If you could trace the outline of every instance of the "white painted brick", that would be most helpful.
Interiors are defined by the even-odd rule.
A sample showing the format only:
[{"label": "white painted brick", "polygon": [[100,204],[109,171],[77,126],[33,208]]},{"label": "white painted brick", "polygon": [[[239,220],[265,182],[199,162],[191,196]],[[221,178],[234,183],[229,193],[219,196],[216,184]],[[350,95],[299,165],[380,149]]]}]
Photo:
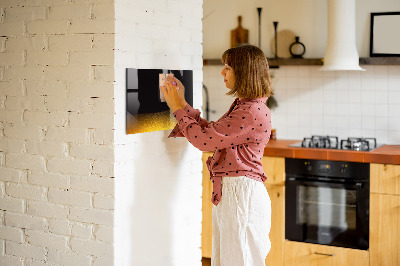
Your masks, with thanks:
[{"label": "white painted brick", "polygon": [[45,98],[42,96],[14,96],[16,97],[11,96],[7,96],[7,98],[5,102],[5,106],[7,110],[38,110],[43,111],[46,109],[45,104]]},{"label": "white painted brick", "polygon": [[88,51],[84,51],[70,52],[70,62],[69,60],[70,65],[80,65],[84,66],[89,65],[113,65],[114,59],[114,54],[112,49],[110,49],[107,53],[102,50]]},{"label": "white painted brick", "polygon": [[25,147],[25,141],[23,140],[17,140],[9,138],[3,137],[4,138],[0,138],[0,150],[1,150],[5,152],[16,153],[21,153],[24,151]]},{"label": "white painted brick", "polygon": [[49,231],[52,233],[60,235],[71,235],[71,225],[69,221],[67,220],[52,219],[50,220],[49,221]]},{"label": "white painted brick", "polygon": [[98,226],[97,229],[94,234],[95,234],[96,239],[102,241],[110,243],[113,243],[113,232],[114,228],[113,227],[105,226]]},{"label": "white painted brick", "polygon": [[181,45],[181,50],[183,55],[200,56],[202,55],[203,49],[202,44],[190,42],[186,42],[182,44]]},{"label": "white painted brick", "polygon": [[[63,19],[67,20],[72,19],[90,19],[90,5],[88,4],[72,4],[74,5],[56,6],[50,6],[50,9],[48,15],[48,19],[53,20],[58,20]],[[87,1],[83,1],[81,2],[85,2]]]},{"label": "white painted brick", "polygon": [[93,164],[93,173],[103,177],[113,177],[114,175],[114,164],[113,162],[101,161],[96,160]]},{"label": "white painted brick", "polygon": [[22,243],[23,241],[23,232],[22,230],[17,228],[4,226],[0,226],[0,239],[13,241],[18,243]]},{"label": "white painted brick", "polygon": [[89,193],[85,192],[81,192],[68,189],[67,190],[63,190],[54,188],[50,188],[48,192],[48,198],[50,202],[62,204],[67,205],[79,206],[84,207],[90,207],[91,200],[91,196]]},{"label": "white painted brick", "polygon": [[88,137],[87,130],[82,128],[74,128],[56,127],[53,127],[49,128],[46,134],[46,140],[51,141],[69,142],[82,144],[87,142],[88,141]]},{"label": "white painted brick", "polygon": [[37,21],[27,22],[27,30],[28,34],[39,34],[37,35],[44,34],[67,34],[69,24],[67,20],[62,20],[56,21],[58,20],[56,20],[50,21]]},{"label": "white painted brick", "polygon": [[6,212],[5,217],[5,223],[8,227],[9,226],[26,229],[42,230],[46,230],[48,228],[48,224],[46,219],[41,217],[37,217],[29,215],[21,214],[10,212]]},{"label": "white painted brick", "polygon": [[52,52],[46,51],[28,51],[26,57],[26,65],[29,66],[64,66],[68,64],[68,55],[67,51],[50,51]]},{"label": "white painted brick", "polygon": [[39,261],[31,259],[26,259],[25,262],[25,266],[48,266],[49,264],[47,262],[43,261]]},{"label": "white painted brick", "polygon": [[27,6],[48,6],[63,5],[67,4],[72,1],[68,0],[29,0],[28,2],[24,1],[24,5]]},{"label": "white painted brick", "polygon": [[0,121],[1,121],[12,124],[22,124],[22,116],[23,112],[22,110],[14,111],[2,110],[0,113]]},{"label": "white painted brick", "polygon": [[23,64],[23,53],[21,52],[18,52],[14,53],[0,53],[0,65],[3,66],[22,66]]},{"label": "white painted brick", "polygon": [[113,214],[115,214],[111,211],[94,209],[90,209],[71,206],[70,211],[70,215],[69,213],[68,219],[81,222],[91,223],[103,225],[107,225],[112,226],[113,224]]},{"label": "white painted brick", "polygon": [[6,127],[4,128],[4,132],[5,136],[13,139],[26,140],[41,140],[43,137],[43,131],[40,127],[34,126],[9,126],[11,127]]},{"label": "white painted brick", "polygon": [[3,81],[4,82],[0,82],[0,95],[15,96],[22,96],[23,90],[23,83],[20,81],[11,81],[7,82]]},{"label": "white painted brick", "polygon": [[92,70],[90,66],[76,66],[54,67],[50,67],[50,66],[44,68],[44,76],[46,80],[57,81],[67,81],[71,80],[80,81],[87,81],[91,80]]},{"label": "white painted brick", "polygon": [[27,201],[27,214],[29,214],[35,216],[51,218],[53,218],[63,219],[67,218],[69,211],[69,207],[62,205],[45,202],[33,201]]},{"label": "white painted brick", "polygon": [[110,3],[99,4],[95,4],[94,3],[92,12],[93,14],[93,19],[102,19],[100,20],[107,19],[114,20],[115,14],[114,7],[114,3],[110,2]]},{"label": "white painted brick", "polygon": [[45,200],[46,196],[46,191],[43,187],[37,186],[33,186],[28,184],[24,184],[8,183],[6,186],[6,192],[9,196],[17,198],[29,199],[36,200]]},{"label": "white painted brick", "polygon": [[0,199],[0,210],[10,211],[22,213],[24,208],[24,201],[21,199],[7,197]]},{"label": "white painted brick", "polygon": [[26,152],[29,154],[34,154],[38,155],[51,156],[62,157],[66,155],[68,147],[66,143],[54,142],[45,142],[31,141],[27,141],[26,144]]},{"label": "white painted brick", "polygon": [[50,249],[48,252],[48,261],[50,264],[54,263],[58,265],[64,265],[85,266],[91,266],[91,257],[86,255],[80,254],[79,253],[81,252],[75,253],[69,252],[65,252],[53,250]]},{"label": "white painted brick", "polygon": [[68,159],[61,159],[55,158],[53,159],[49,159],[47,165],[49,173],[50,172],[62,173],[69,174],[86,175],[90,175],[92,167],[92,162],[88,160]]},{"label": "white painted brick", "polygon": [[68,113],[66,112],[54,112],[56,111],[50,112],[49,112],[28,111],[24,113],[24,119],[27,123],[27,124],[43,126],[63,126],[67,125],[68,121]]},{"label": "white painted brick", "polygon": [[52,173],[45,172],[29,171],[27,179],[30,184],[39,185],[57,188],[65,188],[63,189],[69,188],[69,177],[65,175]]},{"label": "white painted brick", "polygon": [[4,152],[0,152],[0,164],[1,166],[5,166],[5,157],[6,153]]},{"label": "white painted brick", "polygon": [[39,260],[45,260],[46,254],[46,249],[42,247],[30,246],[32,245],[25,244],[21,244],[10,241],[6,241],[6,254],[8,254],[20,257],[31,258]]},{"label": "white painted brick", "polygon": [[20,22],[9,22],[11,23],[3,22],[5,23],[0,23],[0,31],[2,36],[20,36],[24,34],[24,24]]},{"label": "white painted brick", "polygon": [[46,49],[47,48],[47,44],[44,37],[40,35],[41,36],[33,36],[25,37],[27,36],[13,37],[8,37],[5,43],[5,48],[7,52],[15,52],[27,50],[25,51],[42,51]]},{"label": "white painted brick", "polygon": [[72,236],[73,236],[81,238],[87,238],[87,239],[91,238],[92,234],[92,225],[90,224],[86,224],[77,222],[72,224]]},{"label": "white painted brick", "polygon": [[98,81],[103,81],[110,82],[114,81],[114,68],[109,66],[95,66],[94,71],[94,78]]},{"label": "white painted brick", "polygon": [[94,34],[93,37],[93,49],[98,50],[105,50],[114,49],[115,45],[115,35],[113,34]]},{"label": "white painted brick", "polygon": [[114,193],[114,178],[106,178],[91,176],[71,176],[70,179],[70,184],[72,189],[81,190],[83,191],[94,192],[105,194],[113,195]]},{"label": "white painted brick", "polygon": [[25,230],[26,238],[26,242],[34,246],[36,246],[48,248],[58,250],[65,250],[69,247],[67,245],[68,237],[64,236],[57,235],[40,231],[32,230]]},{"label": "white painted brick", "polygon": [[93,33],[100,33],[105,34],[110,33],[114,33],[115,29],[114,28],[114,20],[100,20],[80,19],[73,19],[70,26],[69,33],[72,34],[79,34],[86,33],[84,34]]},{"label": "white painted brick", "polygon": [[2,255],[0,253],[0,261],[2,264],[0,265],[9,266],[19,266],[17,265],[23,266],[24,264],[23,260],[21,260],[20,256]]},{"label": "white painted brick", "polygon": [[103,195],[99,194],[95,194],[93,197],[93,207],[96,208],[101,209],[114,210],[114,197],[112,196]]},{"label": "white painted brick", "polygon": [[73,35],[63,36],[57,35],[53,36],[49,36],[49,50],[52,51],[88,51],[92,50],[93,42],[92,43],[93,36],[91,35],[86,34],[84,35]]},{"label": "white painted brick", "polygon": [[104,266],[113,265],[114,261],[112,260],[114,260],[113,249],[111,252],[105,255],[100,257],[96,257],[94,261],[93,262],[93,266]]},{"label": "white painted brick", "polygon": [[78,252],[85,254],[96,256],[99,256],[112,255],[113,248],[113,244],[107,243],[91,240],[77,238],[73,237],[70,242],[72,250]]},{"label": "white painted brick", "polygon": [[114,130],[104,129],[90,129],[90,135],[91,143],[102,145],[113,145],[114,143]]},{"label": "white painted brick", "polygon": [[5,42],[7,39],[7,37],[0,37],[0,51],[1,53],[5,52]]},{"label": "white painted brick", "polygon": [[5,11],[5,21],[8,22],[28,21],[41,19],[45,19],[46,17],[46,8],[42,6],[33,7],[29,7],[21,6],[17,8],[6,8]]},{"label": "white painted brick", "polygon": [[39,81],[43,80],[44,74],[43,68],[41,67],[20,66],[15,66],[10,68],[6,68],[4,72],[4,78],[6,81],[13,80],[22,80]]},{"label": "white painted brick", "polygon": [[21,154],[23,155],[10,153],[6,155],[6,166],[21,169],[28,169],[33,170],[44,171],[46,166],[44,158],[41,156],[35,155]]},{"label": "white painted brick", "polygon": [[84,99],[78,98],[64,98],[57,96],[47,96],[46,99],[46,106],[48,110],[55,111],[79,112],[82,110],[82,106],[84,106]]},{"label": "white painted brick", "polygon": [[57,96],[61,98],[62,98],[67,96],[67,87],[65,82],[53,81],[42,81],[38,82],[28,81],[24,81],[27,93],[27,95],[31,97],[34,96]]},{"label": "white painted brick", "polygon": [[97,81],[89,82],[81,82],[71,81],[69,86],[70,92],[70,96],[81,97],[112,97],[114,93],[113,88],[114,90],[114,86],[112,82],[95,82]]},{"label": "white painted brick", "polygon": [[111,146],[99,145],[92,144],[86,145],[78,145],[72,144],[70,148],[70,156],[73,157],[80,159],[89,159],[98,160],[113,161],[114,155],[113,147]]},{"label": "white painted brick", "polygon": [[107,113],[85,114],[79,114],[71,113],[70,116],[70,126],[76,128],[94,128],[109,129],[113,129],[113,113]]}]

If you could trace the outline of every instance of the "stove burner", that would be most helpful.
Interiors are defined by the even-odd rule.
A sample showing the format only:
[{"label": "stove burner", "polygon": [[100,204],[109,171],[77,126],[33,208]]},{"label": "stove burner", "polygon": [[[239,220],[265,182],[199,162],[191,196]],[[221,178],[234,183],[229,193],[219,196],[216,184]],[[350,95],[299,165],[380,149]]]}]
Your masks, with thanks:
[{"label": "stove burner", "polygon": [[349,139],[345,139],[341,140],[341,149],[349,150],[364,151],[368,151],[372,149],[375,149],[377,146],[376,138],[347,138]]},{"label": "stove burner", "polygon": [[334,136],[320,136],[314,135],[310,138],[304,138],[301,144],[301,147],[316,148],[327,148],[338,149],[338,137]]}]

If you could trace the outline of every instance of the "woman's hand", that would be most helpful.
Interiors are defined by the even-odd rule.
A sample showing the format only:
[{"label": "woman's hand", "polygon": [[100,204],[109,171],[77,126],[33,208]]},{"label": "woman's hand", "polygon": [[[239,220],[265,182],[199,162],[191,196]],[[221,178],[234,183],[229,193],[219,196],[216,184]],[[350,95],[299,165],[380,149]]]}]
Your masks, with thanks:
[{"label": "woman's hand", "polygon": [[178,79],[168,76],[164,86],[161,87],[161,89],[164,94],[165,99],[168,106],[170,108],[172,112],[174,112],[179,109],[184,109],[186,106],[186,102],[184,98],[184,88],[182,84]]}]

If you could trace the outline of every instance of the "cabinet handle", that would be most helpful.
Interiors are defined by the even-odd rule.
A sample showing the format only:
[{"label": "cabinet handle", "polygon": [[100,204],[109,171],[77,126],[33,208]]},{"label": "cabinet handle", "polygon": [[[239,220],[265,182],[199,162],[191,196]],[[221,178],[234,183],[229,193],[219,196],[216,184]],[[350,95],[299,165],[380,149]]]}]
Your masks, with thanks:
[{"label": "cabinet handle", "polygon": [[331,256],[335,256],[335,254],[330,254],[324,253],[314,252],[314,254],[318,255]]}]

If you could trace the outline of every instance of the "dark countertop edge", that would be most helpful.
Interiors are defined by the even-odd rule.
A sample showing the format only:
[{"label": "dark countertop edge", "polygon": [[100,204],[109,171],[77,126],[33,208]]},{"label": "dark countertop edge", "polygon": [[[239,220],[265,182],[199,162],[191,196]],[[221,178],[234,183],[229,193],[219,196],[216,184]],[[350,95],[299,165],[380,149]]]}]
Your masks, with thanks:
[{"label": "dark countertop edge", "polygon": [[264,156],[266,156],[306,159],[325,160],[359,162],[370,163],[393,164],[400,165],[400,145],[384,145],[370,152],[360,151],[338,150],[321,149],[290,147],[289,145],[302,141],[300,140],[271,140],[266,147],[264,151]]}]

